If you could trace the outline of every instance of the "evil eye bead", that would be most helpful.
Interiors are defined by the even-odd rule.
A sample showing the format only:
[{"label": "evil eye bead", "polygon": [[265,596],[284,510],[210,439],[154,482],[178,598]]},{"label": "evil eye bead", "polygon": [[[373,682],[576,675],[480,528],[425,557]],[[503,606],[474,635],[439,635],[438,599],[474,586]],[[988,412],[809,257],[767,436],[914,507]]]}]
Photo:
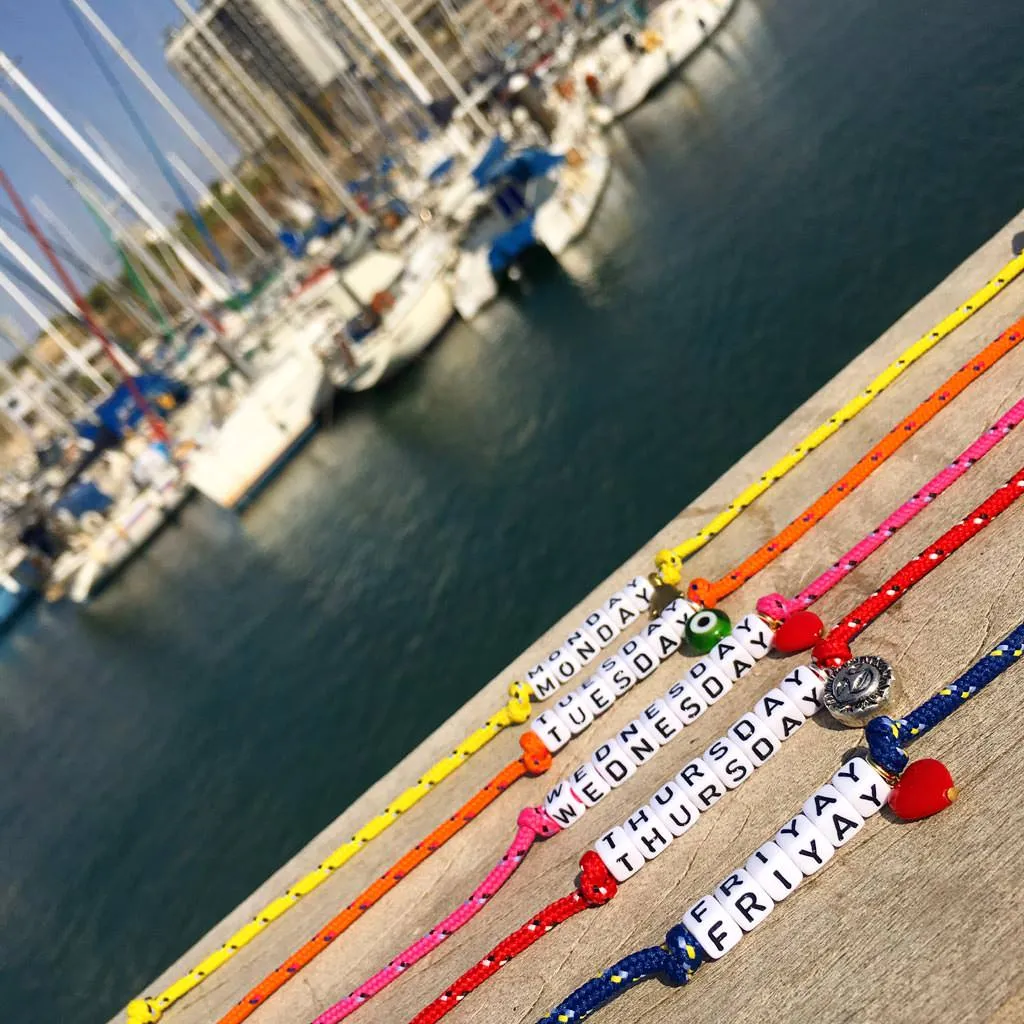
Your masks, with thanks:
[{"label": "evil eye bead", "polygon": [[716,609],[702,609],[692,616],[686,624],[686,638],[692,649],[701,654],[707,654],[713,650],[718,643],[730,635],[732,626],[729,618],[722,612]]}]

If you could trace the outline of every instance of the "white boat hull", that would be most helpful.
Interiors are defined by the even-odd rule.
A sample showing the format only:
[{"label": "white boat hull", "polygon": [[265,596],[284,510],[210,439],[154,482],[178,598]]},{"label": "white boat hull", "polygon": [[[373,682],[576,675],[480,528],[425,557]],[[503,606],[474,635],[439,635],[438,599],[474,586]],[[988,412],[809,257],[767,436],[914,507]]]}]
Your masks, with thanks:
[{"label": "white boat hull", "polygon": [[595,139],[588,144],[587,155],[582,164],[576,167],[564,166],[562,181],[554,196],[542,205],[535,216],[534,232],[536,239],[557,257],[585,231],[595,211],[610,174],[610,161],[607,148],[603,140]]},{"label": "white boat hull", "polygon": [[325,368],[308,345],[292,349],[247,392],[208,444],[201,447],[190,457],[187,476],[190,483],[211,500],[227,509],[237,509],[249,501],[272,474],[313,430],[324,393]]}]

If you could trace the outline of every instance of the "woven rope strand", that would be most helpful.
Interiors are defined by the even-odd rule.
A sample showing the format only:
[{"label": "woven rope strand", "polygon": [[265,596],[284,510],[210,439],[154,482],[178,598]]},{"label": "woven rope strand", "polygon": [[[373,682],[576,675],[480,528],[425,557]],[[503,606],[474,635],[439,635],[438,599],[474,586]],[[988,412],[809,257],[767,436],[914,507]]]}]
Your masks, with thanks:
[{"label": "woven rope strand", "polygon": [[844,405],[797,444],[790,452],[776,463],[757,481],[746,488],[730,504],[692,537],[673,548],[662,551],[656,557],[657,568],[663,581],[673,585],[681,584],[683,563],[735,520],[748,506],[844,425],[857,415],[912,365],[996,296],[1024,270],[1024,253],[1007,264],[979,290],[925,335],[903,352],[860,393]]},{"label": "woven rope strand", "polygon": [[911,521],[949,487],[963,476],[979,461],[1008,436],[1010,432],[1024,420],[1024,399],[1022,399],[953,461],[922,487],[919,491],[840,558],[792,600],[777,594],[765,595],[757,601],[756,610],[763,615],[781,623],[797,610],[809,607],[833,588],[852,571]]},{"label": "woven rope strand", "polygon": [[840,504],[921,429],[945,408],[969,386],[1024,339],[1024,317],[1001,334],[955,373],[892,429],[887,435],[821,496],[774,537],[737,567],[715,582],[698,579],[690,583],[688,597],[706,607],[712,607],[748,581],[786,551]]},{"label": "woven rope strand", "polygon": [[458,811],[406,854],[343,910],[319,930],[311,939],[248,992],[221,1020],[217,1024],[240,1024],[272,995],[287,983],[406,876],[454,836],[513,784],[526,775],[540,775],[551,766],[551,755],[539,741],[531,743],[531,734],[525,734],[521,739],[527,749],[522,757],[505,767]]},{"label": "woven rope strand", "polygon": [[[868,723],[866,732],[872,759],[883,768],[897,774],[902,771],[907,759],[902,746],[920,739],[924,734],[949,717],[973,696],[1020,660],[1024,654],[1024,623],[1021,623],[991,651],[960,676],[901,719],[894,721],[884,715]],[[686,983],[701,964],[700,946],[680,923],[669,931],[663,946],[644,949],[628,955],[598,977],[584,983],[536,1024],[578,1024],[639,981],[662,973],[673,983]],[[685,954],[680,951],[688,941],[680,932],[688,936],[693,945]]]},{"label": "woven rope strand", "polygon": [[524,809],[519,816],[516,836],[505,854],[467,901],[424,936],[396,957],[383,969],[355,989],[352,994],[334,1004],[314,1020],[313,1024],[337,1024],[384,989],[406,970],[440,945],[472,920],[501,887],[510,879],[524,859],[535,841],[556,834],[560,826],[540,807]]},{"label": "woven rope strand", "polygon": [[[312,872],[302,878],[261,911],[214,952],[157,995],[134,1000],[126,1008],[128,1024],[154,1024],[167,1009],[219,969],[304,896],[321,886],[327,879],[471,757],[509,726],[523,723],[529,719],[529,692],[522,683],[513,683],[509,702],[455,748],[454,753],[429,769],[415,785],[406,790]],[[905,351],[862,391],[812,432],[696,534],[670,551],[661,552],[656,560],[662,579],[669,584],[681,583],[681,564],[732,522],[765,491],[860,412],[908,368],[996,296],[1024,271],[1024,253],[1008,262],[972,296]]]}]

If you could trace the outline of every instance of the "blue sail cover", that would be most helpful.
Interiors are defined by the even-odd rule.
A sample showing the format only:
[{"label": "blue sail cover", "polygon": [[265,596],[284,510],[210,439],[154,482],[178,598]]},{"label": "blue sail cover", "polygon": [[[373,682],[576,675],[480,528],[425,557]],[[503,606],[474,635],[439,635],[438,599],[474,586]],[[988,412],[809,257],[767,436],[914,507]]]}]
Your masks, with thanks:
[{"label": "blue sail cover", "polygon": [[491,271],[496,277],[508,269],[519,255],[535,244],[534,229],[534,217],[531,215],[498,236],[493,240],[489,253],[488,260]]},{"label": "blue sail cover", "polygon": [[[126,383],[121,383],[108,397],[94,407],[93,411],[101,427],[122,438],[126,430],[134,428],[143,417]],[[159,413],[165,401],[170,398],[176,405],[188,400],[189,390],[186,385],[163,374],[143,374],[134,378],[134,382],[148,403]],[[103,432],[94,422],[82,421],[74,424],[78,433],[87,439],[94,440]]]},{"label": "blue sail cover", "polygon": [[564,157],[542,148],[536,147],[521,150],[509,158],[492,163],[482,180],[477,178],[480,185],[492,184],[504,178],[523,183],[546,174],[552,168],[564,162]]},{"label": "blue sail cover", "polygon": [[451,172],[455,165],[455,157],[449,156],[436,165],[427,176],[427,181],[432,184],[436,184],[446,178]]},{"label": "blue sail cover", "polygon": [[508,149],[508,143],[499,136],[494,136],[490,142],[487,150],[476,167],[472,170],[471,175],[476,182],[478,186],[483,186],[489,179],[490,172],[493,167],[502,161]]}]

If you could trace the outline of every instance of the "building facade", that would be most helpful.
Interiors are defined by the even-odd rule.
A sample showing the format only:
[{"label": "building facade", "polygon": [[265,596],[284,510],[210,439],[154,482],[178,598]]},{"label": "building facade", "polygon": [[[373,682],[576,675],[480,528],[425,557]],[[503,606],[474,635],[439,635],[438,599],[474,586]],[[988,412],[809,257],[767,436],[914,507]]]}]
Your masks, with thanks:
[{"label": "building facade", "polygon": [[[270,119],[248,100],[231,70],[204,36],[207,27],[254,80],[277,95],[289,108],[296,123],[308,127],[313,119],[349,143],[361,142],[370,128],[367,100],[389,121],[399,106],[411,104],[407,89],[342,0],[207,0],[195,15],[200,27],[188,23],[169,35],[165,50],[167,62],[186,86],[248,155],[257,151],[277,133]],[[480,68],[493,61],[527,28],[537,11],[519,0],[397,0],[398,5],[456,77],[465,83]],[[380,0],[358,0],[366,12],[436,99],[449,96],[439,76],[406,36]]]}]

